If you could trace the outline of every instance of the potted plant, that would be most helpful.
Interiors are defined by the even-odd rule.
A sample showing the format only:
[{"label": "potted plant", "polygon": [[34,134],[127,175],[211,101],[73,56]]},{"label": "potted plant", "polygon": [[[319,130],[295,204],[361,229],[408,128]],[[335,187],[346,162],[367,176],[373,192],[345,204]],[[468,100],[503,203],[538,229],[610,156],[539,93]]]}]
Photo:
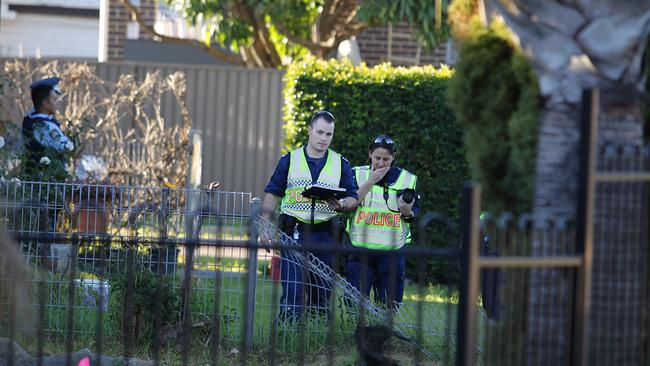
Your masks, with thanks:
[{"label": "potted plant", "polygon": [[73,216],[76,222],[76,227],[79,233],[92,233],[97,234],[106,233],[108,226],[109,214],[114,191],[107,181],[108,170],[106,164],[102,158],[93,155],[85,154],[79,160],[75,168],[75,176],[80,184],[74,186],[72,194]]}]

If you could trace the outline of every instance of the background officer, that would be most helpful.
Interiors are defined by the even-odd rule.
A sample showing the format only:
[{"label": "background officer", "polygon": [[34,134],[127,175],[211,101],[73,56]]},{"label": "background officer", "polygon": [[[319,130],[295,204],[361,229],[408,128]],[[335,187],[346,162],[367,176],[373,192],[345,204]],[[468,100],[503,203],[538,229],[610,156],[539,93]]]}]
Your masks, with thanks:
[{"label": "background officer", "polygon": [[364,261],[361,255],[350,255],[346,264],[346,272],[349,282],[368,297],[371,286],[375,292],[375,300],[385,304],[402,302],[405,274],[405,257],[399,254],[399,249],[411,242],[410,224],[419,210],[417,195],[415,191],[417,176],[393,164],[396,152],[395,142],[389,137],[380,135],[370,144],[369,153],[371,165],[353,168],[360,187],[358,193],[359,205],[348,223],[349,245],[374,250],[366,256],[368,261]]},{"label": "background officer", "polygon": [[43,171],[38,165],[53,165],[49,170],[55,172],[52,177],[44,177],[48,180],[54,178],[55,182],[66,178],[64,150],[70,151],[74,150],[74,145],[61,129],[60,124],[55,117],[58,107],[59,97],[61,93],[59,86],[60,78],[52,77],[34,82],[30,87],[32,100],[34,107],[23,119],[22,130],[25,147],[24,173],[26,177],[33,178]]},{"label": "background officer", "polygon": [[[280,211],[279,226],[282,231],[294,239],[300,244],[321,245],[325,248],[332,246],[337,240],[339,225],[338,215],[342,212],[352,209],[356,205],[358,188],[349,162],[336,151],[329,149],[334,133],[334,116],[326,111],[319,111],[311,118],[308,128],[309,136],[307,145],[289,152],[282,157],[265,189],[266,193],[263,202],[263,217],[270,218],[280,201]],[[303,264],[295,255],[295,251],[281,250],[282,316],[294,319],[302,314],[305,303],[311,309],[317,309],[319,313],[326,312],[331,291],[331,285],[318,276],[309,273],[307,278],[303,278]],[[315,202],[302,196],[305,186],[318,184],[329,187],[345,188],[346,197],[341,199],[316,200]],[[326,252],[319,252],[313,254],[331,268],[333,255]],[[304,288],[307,298],[303,300],[303,282],[306,288]]]}]

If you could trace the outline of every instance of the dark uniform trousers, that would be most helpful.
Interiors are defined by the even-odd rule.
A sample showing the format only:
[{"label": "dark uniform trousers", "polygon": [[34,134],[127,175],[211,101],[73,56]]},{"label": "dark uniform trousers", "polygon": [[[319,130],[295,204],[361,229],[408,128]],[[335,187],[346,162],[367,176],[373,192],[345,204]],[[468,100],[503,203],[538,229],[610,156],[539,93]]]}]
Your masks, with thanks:
[{"label": "dark uniform trousers", "polygon": [[294,235],[297,231],[297,241],[301,246],[305,245],[322,247],[325,251],[312,251],[311,253],[328,267],[326,269],[313,261],[308,262],[308,252],[297,250],[281,250],[281,280],[282,286],[281,309],[281,317],[290,320],[296,320],[304,314],[317,315],[327,314],[331,292],[331,284],[329,280],[319,275],[323,270],[329,271],[333,263],[334,255],[331,249],[340,243],[339,234],[340,230],[338,217],[316,225],[305,224],[290,216],[282,214],[280,218],[280,227],[283,232],[295,239]]},{"label": "dark uniform trousers", "polygon": [[381,303],[387,305],[393,302],[401,303],[403,296],[405,277],[405,256],[399,254],[399,250],[384,251],[376,250],[368,250],[367,254],[363,255],[349,255],[346,265],[346,276],[348,281],[364,295],[369,296],[371,287],[373,288],[375,302]]}]

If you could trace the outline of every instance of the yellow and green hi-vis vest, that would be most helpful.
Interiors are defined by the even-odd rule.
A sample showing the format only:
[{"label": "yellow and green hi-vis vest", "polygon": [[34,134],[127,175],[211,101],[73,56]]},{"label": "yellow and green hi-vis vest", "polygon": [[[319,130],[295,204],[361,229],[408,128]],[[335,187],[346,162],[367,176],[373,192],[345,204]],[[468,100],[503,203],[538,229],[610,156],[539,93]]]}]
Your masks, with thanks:
[{"label": "yellow and green hi-vis vest", "polygon": [[[408,188],[415,189],[417,177],[406,170],[402,170],[397,180],[388,187],[388,209],[384,195],[384,187],[373,185],[365,197],[359,197],[360,203],[355,213],[348,222],[347,229],[353,246],[371,249],[388,250],[396,250],[411,242],[410,224],[402,220],[401,213],[392,211],[398,211],[397,191]],[[359,187],[366,182],[371,173],[371,168],[367,166],[353,167]]]},{"label": "yellow and green hi-vis vest", "polygon": [[[280,212],[292,216],[302,222],[311,223],[312,215],[312,200],[301,195],[305,187],[314,184],[320,184],[324,186],[335,188],[339,187],[341,177],[342,161],[341,155],[328,148],[327,158],[326,162],[318,177],[316,182],[312,182],[312,177],[310,172],[305,154],[304,148],[300,148],[290,152],[290,163],[287,180],[287,188],[281,202]],[[338,213],[332,210],[325,201],[319,200],[315,200],[314,219],[313,223],[316,224],[327,221],[338,215]]]}]

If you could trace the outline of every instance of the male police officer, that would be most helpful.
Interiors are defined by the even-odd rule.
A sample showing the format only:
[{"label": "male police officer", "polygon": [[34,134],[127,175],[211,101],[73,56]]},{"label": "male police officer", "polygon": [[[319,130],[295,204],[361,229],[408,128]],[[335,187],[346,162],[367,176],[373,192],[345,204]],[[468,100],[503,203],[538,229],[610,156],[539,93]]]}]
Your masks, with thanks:
[{"label": "male police officer", "polygon": [[[281,158],[265,190],[266,194],[263,203],[263,216],[268,219],[280,200],[280,229],[301,244],[330,246],[337,239],[334,234],[338,229],[338,214],[356,206],[358,188],[349,162],[339,154],[329,148],[334,132],[334,116],[326,111],[319,111],[311,119],[308,127],[309,137],[307,146],[292,151]],[[320,313],[327,312],[331,285],[318,276],[310,274],[308,278],[303,279],[303,265],[293,251],[281,250],[281,279],[283,287],[282,300],[282,315],[289,320],[294,320],[301,315],[305,304]],[[346,189],[346,197],[339,200],[333,199],[312,201],[301,196],[306,186],[314,184]],[[330,267],[332,262],[332,255],[324,252],[313,254]],[[307,301],[303,300],[303,281],[306,282],[305,286]]]},{"label": "male police officer", "polygon": [[64,150],[74,150],[74,145],[62,131],[59,123],[54,116],[57,112],[59,97],[61,93],[59,86],[60,78],[52,77],[34,82],[31,86],[31,96],[34,107],[24,118],[22,128],[25,147],[26,158],[24,169],[25,174],[30,177],[34,177],[33,173],[38,173],[40,164],[57,164],[62,170],[64,165]]}]

